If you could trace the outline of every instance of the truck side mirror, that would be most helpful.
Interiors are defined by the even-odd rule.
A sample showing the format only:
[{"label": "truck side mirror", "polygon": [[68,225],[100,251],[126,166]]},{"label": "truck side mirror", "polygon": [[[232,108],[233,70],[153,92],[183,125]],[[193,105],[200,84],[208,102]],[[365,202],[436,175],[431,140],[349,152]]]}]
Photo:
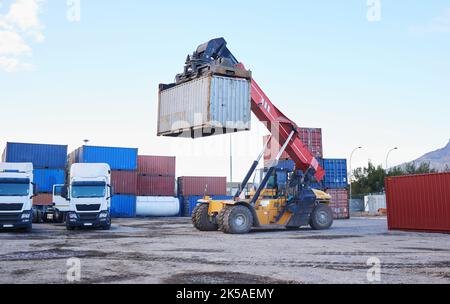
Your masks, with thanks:
[{"label": "truck side mirror", "polygon": [[112,185],[108,185],[109,191],[110,191],[109,196],[108,198],[107,196],[107,200],[111,199],[113,197],[113,193],[114,193],[113,187]]},{"label": "truck side mirror", "polygon": [[31,198],[33,198],[37,196],[38,194],[38,188],[37,184],[33,183],[32,184],[33,190],[32,190],[33,192]]},{"label": "truck side mirror", "polygon": [[66,198],[64,199],[69,200],[68,195],[68,187],[69,186],[65,185],[61,188],[61,197]]}]

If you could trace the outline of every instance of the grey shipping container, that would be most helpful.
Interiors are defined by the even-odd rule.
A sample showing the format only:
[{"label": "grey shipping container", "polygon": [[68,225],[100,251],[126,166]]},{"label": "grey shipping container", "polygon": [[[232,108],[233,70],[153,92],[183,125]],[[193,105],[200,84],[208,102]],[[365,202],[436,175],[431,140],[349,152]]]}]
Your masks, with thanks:
[{"label": "grey shipping container", "polygon": [[196,138],[248,130],[251,128],[251,83],[249,79],[228,77],[213,75],[208,75],[164,90],[160,90],[159,95],[158,124],[158,136],[166,136]]}]

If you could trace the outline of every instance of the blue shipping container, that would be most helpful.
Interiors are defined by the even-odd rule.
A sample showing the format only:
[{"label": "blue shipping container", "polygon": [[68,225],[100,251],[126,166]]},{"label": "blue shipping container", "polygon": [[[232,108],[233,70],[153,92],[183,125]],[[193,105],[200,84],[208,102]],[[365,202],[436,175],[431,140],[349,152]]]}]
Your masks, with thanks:
[{"label": "blue shipping container", "polygon": [[344,188],[348,187],[347,159],[319,159],[320,164],[325,170],[326,174],[322,183],[325,188]]},{"label": "blue shipping container", "polygon": [[34,183],[37,185],[39,193],[53,193],[53,185],[60,184],[65,184],[65,171],[60,169],[38,169],[33,171],[34,179]]},{"label": "blue shipping container", "polygon": [[[276,165],[276,170],[291,171],[293,171],[295,168],[295,162],[291,160],[281,160],[278,163],[277,167]],[[268,169],[267,167],[266,169]]]},{"label": "blue shipping container", "polygon": [[[190,217],[198,204],[198,200],[203,199],[203,196],[192,196],[188,197],[180,198],[180,202],[183,204],[181,209],[183,210],[183,215],[186,217]],[[230,196],[213,196],[212,199],[215,200],[230,200],[234,197]]]},{"label": "blue shipping container", "polygon": [[111,216],[114,218],[132,218],[136,217],[136,196],[128,195],[114,195],[111,199]]},{"label": "blue shipping container", "polygon": [[75,162],[80,163],[105,163],[109,164],[112,170],[137,170],[138,148],[123,148],[105,147],[83,146],[76,151],[75,156]]},{"label": "blue shipping container", "polygon": [[2,161],[13,163],[33,163],[35,169],[45,169],[49,168],[54,169],[60,169],[65,168],[67,160],[67,145],[53,145],[39,144],[17,143],[7,143],[7,144],[2,156]]}]

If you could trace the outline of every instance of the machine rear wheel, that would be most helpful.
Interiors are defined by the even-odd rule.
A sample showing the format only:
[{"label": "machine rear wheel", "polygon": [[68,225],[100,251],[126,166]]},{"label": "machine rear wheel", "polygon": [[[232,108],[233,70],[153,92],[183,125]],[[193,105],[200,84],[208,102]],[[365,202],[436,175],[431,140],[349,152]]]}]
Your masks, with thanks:
[{"label": "machine rear wheel", "polygon": [[219,231],[220,231],[224,232],[224,228],[225,230],[223,223],[224,225],[224,219],[227,208],[226,206],[225,208],[224,208],[220,211],[218,216],[217,219],[218,224],[219,228],[218,227]]},{"label": "machine rear wheel", "polygon": [[211,219],[209,215],[209,205],[205,204],[199,204],[194,210],[192,216],[192,220],[194,227],[200,231],[217,231],[219,227],[219,225],[211,221]]},{"label": "machine rear wheel", "polygon": [[310,224],[311,227],[315,230],[325,230],[330,229],[332,225],[334,220],[333,217],[333,213],[331,208],[327,205],[323,204],[318,204],[314,209],[311,215]]},{"label": "machine rear wheel", "polygon": [[225,209],[223,216],[222,231],[228,234],[245,234],[249,233],[253,225],[253,217],[252,213],[249,208],[241,205],[232,206]]}]

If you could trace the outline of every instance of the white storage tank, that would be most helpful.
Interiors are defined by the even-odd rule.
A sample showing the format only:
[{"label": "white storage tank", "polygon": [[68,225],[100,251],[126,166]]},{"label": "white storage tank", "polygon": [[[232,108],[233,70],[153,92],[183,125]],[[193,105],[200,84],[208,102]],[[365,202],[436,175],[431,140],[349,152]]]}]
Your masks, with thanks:
[{"label": "white storage tank", "polygon": [[251,83],[249,79],[228,77],[213,75],[207,75],[194,80],[164,89],[160,89],[159,95],[158,126],[158,136],[188,137],[193,138],[203,137],[250,130],[251,126]]},{"label": "white storage tank", "polygon": [[138,196],[136,202],[136,213],[137,217],[169,217],[178,216],[180,212],[180,203],[178,198],[174,197],[158,197]]}]

